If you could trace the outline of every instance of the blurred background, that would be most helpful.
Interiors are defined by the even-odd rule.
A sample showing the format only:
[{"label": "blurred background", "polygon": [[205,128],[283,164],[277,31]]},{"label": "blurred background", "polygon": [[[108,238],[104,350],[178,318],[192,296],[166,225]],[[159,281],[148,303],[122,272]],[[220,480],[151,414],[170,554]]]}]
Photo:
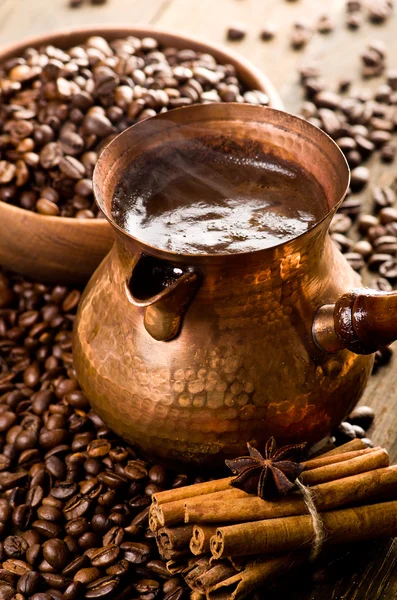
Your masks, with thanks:
[{"label": "blurred background", "polygon": [[[347,10],[349,3],[344,0],[117,0],[71,0],[0,0],[0,45],[53,30],[105,24],[142,25],[174,30],[181,33],[202,37],[214,42],[224,42],[248,58],[268,75],[278,89],[288,110],[299,111],[301,94],[298,82],[297,69],[303,65],[314,62],[320,66],[329,83],[335,83],[343,76],[357,77],[360,70],[360,56],[369,42],[375,39],[384,40],[388,49],[388,66],[397,68],[397,52],[392,51],[397,45],[397,13],[383,15],[390,3],[377,0],[366,2],[366,13],[352,18]],[[299,25],[306,29],[308,41],[301,48],[294,50],[291,46],[291,38]],[[230,26],[240,28],[246,33],[242,40],[227,41],[227,30]],[[328,20],[331,31],[322,33],[317,30],[321,17]],[[275,37],[268,41],[261,41],[261,31],[269,28]],[[379,83],[374,79],[368,84],[374,87]]]}]

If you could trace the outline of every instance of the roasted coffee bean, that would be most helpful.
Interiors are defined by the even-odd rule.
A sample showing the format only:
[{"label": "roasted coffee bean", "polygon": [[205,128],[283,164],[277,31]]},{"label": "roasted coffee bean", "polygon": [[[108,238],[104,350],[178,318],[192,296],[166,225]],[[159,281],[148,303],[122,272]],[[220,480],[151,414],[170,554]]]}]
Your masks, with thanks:
[{"label": "roasted coffee bean", "polygon": [[65,481],[52,488],[50,492],[53,497],[57,499],[64,500],[68,500],[76,494],[78,487],[76,483],[72,482]]},{"label": "roasted coffee bean", "polygon": [[98,475],[98,479],[105,484],[111,489],[115,489],[117,490],[125,486],[128,480],[123,475],[119,475],[113,472],[104,471]]},{"label": "roasted coffee bean", "polygon": [[159,485],[157,486],[163,487],[166,485],[168,478],[168,474],[166,469],[160,465],[156,465],[150,469],[148,474],[150,479],[153,483]]},{"label": "roasted coffee bean", "polygon": [[345,254],[346,261],[347,260],[348,261],[350,265],[354,270],[359,271],[365,266],[365,262],[363,258],[362,254],[361,254],[357,252],[349,252]]},{"label": "roasted coffee bean", "polygon": [[42,551],[41,544],[38,543],[31,545],[26,552],[26,559],[28,563],[32,566],[38,563],[39,559],[41,555],[41,549]]},{"label": "roasted coffee bean", "polygon": [[62,575],[68,578],[72,577],[77,572],[81,569],[89,565],[89,561],[86,555],[81,555],[72,560],[62,571]]},{"label": "roasted coffee bean", "polygon": [[83,593],[83,588],[84,586],[79,582],[73,582],[67,586],[64,592],[64,600],[77,600],[81,598],[82,598],[84,591]]},{"label": "roasted coffee bean", "polygon": [[74,519],[83,516],[87,512],[91,505],[91,500],[87,497],[82,496],[78,494],[70,499],[65,506],[64,510],[63,510],[65,518],[68,520]]},{"label": "roasted coffee bean", "polygon": [[146,561],[150,554],[150,548],[147,544],[136,542],[123,542],[120,547],[123,553],[123,558],[131,563],[140,565]]},{"label": "roasted coffee bean", "polygon": [[6,523],[9,519],[11,515],[11,508],[8,502],[5,498],[0,498],[0,522]]},{"label": "roasted coffee bean", "polygon": [[[42,573],[41,576],[42,578],[50,588],[54,588],[57,590],[64,590],[67,584],[67,580],[61,575],[54,573]],[[54,590],[48,590],[48,593],[53,594]],[[59,600],[63,600],[62,594]]]},{"label": "roasted coffee bean", "polygon": [[132,460],[134,461],[129,461],[124,469],[124,472],[127,477],[132,480],[140,480],[146,478],[148,474],[147,464],[140,460]]},{"label": "roasted coffee bean", "polygon": [[26,551],[28,548],[28,543],[22,538],[18,536],[8,536],[4,541],[4,551],[7,556],[11,558],[20,558],[24,556]]},{"label": "roasted coffee bean", "polygon": [[93,567],[87,567],[81,569],[74,574],[73,581],[75,582],[79,582],[85,585],[87,585],[95,581],[101,577],[101,572],[99,568]]},{"label": "roasted coffee bean", "polygon": [[383,163],[389,163],[393,162],[396,154],[396,148],[394,145],[390,144],[384,144],[381,149],[380,152],[380,157]]},{"label": "roasted coffee bean", "polygon": [[366,186],[369,180],[369,172],[366,167],[360,166],[352,170],[351,175],[351,186],[354,191],[358,191],[362,189],[362,188]]},{"label": "roasted coffee bean", "polygon": [[40,519],[32,522],[32,528],[44,537],[48,539],[52,538],[56,538],[60,535],[61,531],[61,527],[57,524],[53,522],[44,519]]},{"label": "roasted coffee bean", "polygon": [[15,589],[10,585],[5,582],[0,582],[0,598],[3,600],[13,600],[15,597]]},{"label": "roasted coffee bean", "polygon": [[365,240],[359,240],[359,241],[355,243],[352,247],[352,251],[359,254],[365,258],[366,258],[371,255],[372,251],[373,253],[373,248],[369,241]]},{"label": "roasted coffee bean", "polygon": [[66,442],[69,436],[68,432],[64,429],[51,429],[53,430],[42,429],[40,433],[39,440],[40,446],[45,449],[49,449]]},{"label": "roasted coffee bean", "polygon": [[26,497],[26,503],[33,508],[35,508],[40,505],[43,499],[44,495],[44,489],[40,486],[32,486],[29,491]]},{"label": "roasted coffee bean", "polygon": [[87,452],[90,457],[95,458],[102,457],[106,456],[109,452],[111,448],[111,444],[107,440],[99,439],[98,440],[94,440],[88,444],[87,448]]},{"label": "roasted coffee bean", "polygon": [[106,576],[88,585],[86,590],[85,597],[89,599],[104,598],[111,596],[116,590],[119,586],[120,581],[117,576]]},{"label": "roasted coffee bean", "polygon": [[84,550],[86,550],[93,547],[97,547],[100,543],[100,537],[96,534],[94,532],[88,531],[80,536],[78,539],[78,545]]},{"label": "roasted coffee bean", "polygon": [[354,425],[361,427],[366,432],[372,424],[375,416],[375,414],[372,408],[367,406],[358,406],[349,414],[349,422]]},{"label": "roasted coffee bean", "polygon": [[268,41],[273,40],[277,32],[277,30],[275,26],[271,24],[268,24],[264,27],[263,27],[260,33],[260,39],[263,41]]},{"label": "roasted coffee bean", "polygon": [[122,543],[124,536],[124,530],[123,528],[118,526],[113,526],[103,537],[103,545],[106,546],[110,544],[120,545]]},{"label": "roasted coffee bean", "polygon": [[148,519],[150,507],[148,506],[135,516],[131,523],[131,526],[141,526],[145,525],[148,521]]},{"label": "roasted coffee bean", "polygon": [[390,260],[390,255],[388,254],[380,254],[376,253],[371,256],[368,261],[368,268],[373,271],[376,271],[380,269],[381,265]]},{"label": "roasted coffee bean", "polygon": [[44,543],[42,549],[44,558],[50,565],[59,570],[63,569],[67,562],[69,557],[69,553],[67,548],[64,542],[60,539],[50,539]]},{"label": "roasted coffee bean", "polygon": [[116,562],[120,549],[116,544],[111,544],[97,549],[92,555],[90,559],[93,566],[98,567],[107,567]]},{"label": "roasted coffee bean", "polygon": [[373,448],[374,446],[373,441],[368,438],[362,438],[361,441],[368,447]]},{"label": "roasted coffee bean", "polygon": [[15,527],[23,530],[29,527],[34,517],[34,511],[31,506],[25,504],[21,504],[15,508],[12,517],[12,521]]},{"label": "roasted coffee bean", "polygon": [[8,431],[15,423],[17,419],[16,413],[8,411],[7,411],[0,413],[0,433],[2,433]]},{"label": "roasted coffee bean", "polygon": [[[147,568],[151,570],[158,575],[163,578],[168,579],[169,577],[169,572],[167,568],[165,563],[161,560],[152,560],[147,563]],[[163,589],[165,592],[164,588]]]},{"label": "roasted coffee bean", "polygon": [[16,586],[17,578],[15,574],[3,568],[0,568],[0,582],[3,583],[7,583],[12,586]]},{"label": "roasted coffee bean", "polygon": [[13,575],[21,576],[28,572],[32,570],[31,566],[29,564],[22,560],[11,558],[3,562],[2,568],[9,572],[15,574]]},{"label": "roasted coffee bean", "polygon": [[379,269],[379,273],[384,277],[389,280],[394,281],[397,279],[397,259],[395,258],[389,259],[391,260],[386,261],[380,265]]},{"label": "roasted coffee bean", "polygon": [[379,218],[382,225],[385,225],[389,223],[396,222],[397,220],[397,208],[391,207],[392,206],[388,206],[386,207],[381,209],[379,213]]},{"label": "roasted coffee bean", "polygon": [[88,520],[83,517],[79,517],[69,521],[65,525],[65,530],[67,534],[74,537],[78,537],[85,533],[89,530],[89,524]]},{"label": "roasted coffee bean", "polygon": [[107,516],[104,514],[98,513],[100,514],[95,514],[92,519],[92,527],[94,531],[100,534],[102,534],[109,530],[112,526],[112,525]]},{"label": "roasted coffee bean", "polygon": [[173,593],[176,590],[181,587],[181,583],[182,583],[180,579],[176,577],[173,577],[164,582],[163,587],[163,591],[165,595]]},{"label": "roasted coffee bean", "polygon": [[176,476],[172,484],[172,488],[178,488],[183,487],[187,485],[188,479],[187,474],[183,473],[177,475]]},{"label": "roasted coffee bean", "polygon": [[22,594],[29,596],[35,593],[39,587],[41,578],[39,573],[34,571],[29,571],[20,577],[17,584],[17,591]]},{"label": "roasted coffee bean", "polygon": [[130,570],[131,564],[132,563],[130,563],[124,559],[122,559],[122,560],[112,565],[106,569],[106,574],[109,575],[113,575],[122,576],[126,574]]},{"label": "roasted coffee bean", "polygon": [[173,591],[167,594],[164,598],[164,600],[182,600],[185,594],[185,591],[183,587],[178,587]]},{"label": "roasted coffee bean", "polygon": [[356,433],[352,425],[348,422],[342,422],[341,425],[334,430],[334,434],[337,444],[341,444],[356,438]]},{"label": "roasted coffee bean", "polygon": [[363,438],[367,435],[366,434],[365,430],[361,427],[357,425],[353,425],[353,428],[355,432],[357,438]]},{"label": "roasted coffee bean", "polygon": [[320,16],[317,22],[317,26],[316,27],[318,32],[323,33],[329,33],[333,30],[335,26],[333,22],[329,16],[327,15],[323,15],[321,16]]},{"label": "roasted coffee bean", "polygon": [[156,595],[159,588],[159,583],[156,581],[148,579],[141,579],[134,584],[134,587],[139,594],[152,594]]},{"label": "roasted coffee bean", "polygon": [[228,40],[233,41],[239,41],[245,38],[246,34],[246,29],[244,28],[239,24],[240,25],[235,25],[228,27],[226,34]]}]

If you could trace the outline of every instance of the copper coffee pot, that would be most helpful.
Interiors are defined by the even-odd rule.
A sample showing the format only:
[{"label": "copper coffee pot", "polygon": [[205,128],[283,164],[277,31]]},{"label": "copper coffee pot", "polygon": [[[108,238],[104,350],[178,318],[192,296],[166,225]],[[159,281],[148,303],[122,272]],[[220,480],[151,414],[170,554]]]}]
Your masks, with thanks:
[{"label": "copper coffee pot", "polygon": [[[346,416],[361,396],[373,365],[373,352],[397,338],[397,293],[383,293],[360,288],[360,279],[328,237],[328,227],[349,186],[349,169],[339,147],[323,132],[302,119],[277,110],[244,104],[210,104],[174,110],[133,126],[109,144],[98,161],[94,177],[96,200],[117,234],[115,244],[88,284],[81,302],[74,331],[74,358],[78,378],[92,406],[113,430],[150,455],[164,460],[216,464],[226,457],[242,454],[249,439],[259,446],[272,434],[281,442],[318,441]],[[288,242],[261,251],[233,254],[183,255],[152,247],[129,235],[114,223],[110,212],[113,192],[125,168],[140,154],[168,141],[188,137],[201,138],[210,145],[211,137],[235,139],[246,157],[257,147],[297,163],[319,180],[326,194],[329,210],[312,229]]]}]

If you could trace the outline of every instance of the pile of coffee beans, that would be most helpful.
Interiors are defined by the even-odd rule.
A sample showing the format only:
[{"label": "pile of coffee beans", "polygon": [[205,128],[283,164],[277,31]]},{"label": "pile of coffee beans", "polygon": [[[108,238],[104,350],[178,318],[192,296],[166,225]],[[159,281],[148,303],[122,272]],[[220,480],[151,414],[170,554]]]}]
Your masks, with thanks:
[{"label": "pile of coffee beans", "polygon": [[373,447],[373,443],[367,436],[367,431],[372,426],[375,416],[375,414],[372,408],[367,406],[358,406],[352,411],[347,420],[343,422],[337,427],[333,433],[333,440],[336,445],[341,445],[356,438],[360,439],[369,447]]},{"label": "pile of coffee beans", "polygon": [[22,56],[10,59],[0,66],[0,201],[8,202],[46,216],[59,216],[87,219],[102,217],[95,204],[92,193],[92,174],[100,152],[116,135],[133,124],[170,109],[198,103],[221,102],[244,102],[266,105],[269,99],[265,93],[255,90],[247,90],[239,79],[234,65],[220,65],[211,54],[159,46],[157,40],[149,37],[141,39],[131,36],[109,42],[98,36],[92,36],[83,43],[66,51],[51,45],[39,49],[27,48]]},{"label": "pile of coffee beans", "polygon": [[[351,188],[331,226],[331,237],[354,269],[360,272],[366,271],[372,274],[369,283],[374,287],[384,291],[391,291],[397,282],[397,220],[396,191],[393,185],[381,186],[374,184],[371,189],[372,204],[370,212],[364,211],[363,196],[356,194],[370,185],[370,169],[365,165],[370,158],[389,164],[395,159],[396,147],[394,133],[397,127],[396,109],[397,99],[397,74],[394,70],[388,72],[383,83],[374,91],[367,89],[358,92],[346,93],[349,88],[349,82],[345,79],[337,92],[328,89],[318,70],[311,65],[301,70],[301,79],[307,98],[302,107],[302,115],[312,123],[320,127],[334,139],[344,153],[351,168]],[[373,43],[372,47],[380,45]]]},{"label": "pile of coffee beans", "polygon": [[151,464],[139,458],[133,448],[114,435],[91,409],[77,382],[72,360],[72,326],[80,294],[78,290],[29,282],[16,275],[6,275],[0,272],[0,600],[72,600],[106,598],[151,600],[155,598],[181,600],[186,593],[180,579],[169,575],[158,555],[152,533],[148,528],[148,512],[152,494],[165,488],[178,487],[198,480],[184,473],[174,473],[159,465]]},{"label": "pile of coffee beans", "polygon": [[[197,482],[203,480],[188,473],[176,473],[141,459],[132,447],[113,434],[90,407],[76,379],[71,352],[73,323],[80,296],[80,290],[31,282],[19,276],[0,271],[0,599],[5,600],[52,600],[103,599],[180,600],[188,597],[182,579],[168,575],[165,564],[158,555],[152,532],[148,528],[148,513],[152,493]],[[368,407],[359,407],[351,414],[350,419],[334,433],[337,445],[359,436],[369,445],[365,432],[373,421],[373,412]]]}]

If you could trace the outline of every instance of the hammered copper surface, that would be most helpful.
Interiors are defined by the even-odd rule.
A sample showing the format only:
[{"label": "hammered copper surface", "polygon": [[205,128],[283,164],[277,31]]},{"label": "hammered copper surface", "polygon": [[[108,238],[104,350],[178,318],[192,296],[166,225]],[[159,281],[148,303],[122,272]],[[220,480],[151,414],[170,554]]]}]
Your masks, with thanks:
[{"label": "hammered copper surface", "polygon": [[[324,436],[350,411],[361,395],[373,363],[373,356],[358,356],[346,349],[331,355],[322,351],[313,341],[312,323],[319,306],[335,303],[342,294],[360,285],[360,279],[333,245],[327,234],[332,215],[347,189],[349,177],[345,161],[336,145],[322,132],[300,119],[275,110],[245,105],[207,105],[173,111],[136,126],[121,135],[103,152],[95,174],[95,189],[98,202],[110,220],[110,205],[114,188],[125,165],[146,148],[181,134],[181,125],[187,135],[202,135],[210,130],[234,137],[247,145],[247,152],[252,143],[272,147],[281,157],[296,161],[316,176],[326,191],[330,210],[321,223],[293,241],[265,250],[243,254],[187,256],[152,248],[131,237],[115,226],[116,243],[88,284],[81,303],[75,327],[74,356],[78,378],[93,407],[117,433],[140,446],[148,454],[170,461],[191,461],[216,465],[226,457],[240,455],[249,439],[259,445],[272,434],[281,442],[306,440],[313,442]],[[200,284],[180,320],[180,334],[169,341],[155,340],[144,325],[146,311],[156,305],[157,297],[137,305],[127,285],[142,253],[170,262],[184,271],[191,269],[200,273]],[[171,310],[157,317],[172,320],[175,316]]]}]

